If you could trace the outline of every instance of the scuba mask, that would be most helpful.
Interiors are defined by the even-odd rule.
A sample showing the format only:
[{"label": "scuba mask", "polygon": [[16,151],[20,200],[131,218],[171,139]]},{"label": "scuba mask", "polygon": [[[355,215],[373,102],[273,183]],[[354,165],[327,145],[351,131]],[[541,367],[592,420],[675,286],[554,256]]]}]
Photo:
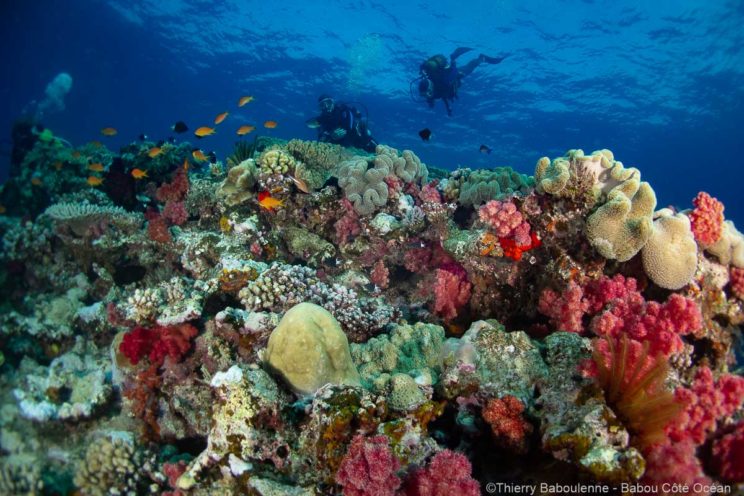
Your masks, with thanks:
[{"label": "scuba mask", "polygon": [[333,111],[335,104],[334,100],[331,98],[325,98],[319,101],[319,108],[322,113],[330,113]]},{"label": "scuba mask", "polygon": [[419,94],[424,97],[429,98],[433,97],[433,84],[431,80],[427,77],[423,77],[419,83],[418,88]]}]

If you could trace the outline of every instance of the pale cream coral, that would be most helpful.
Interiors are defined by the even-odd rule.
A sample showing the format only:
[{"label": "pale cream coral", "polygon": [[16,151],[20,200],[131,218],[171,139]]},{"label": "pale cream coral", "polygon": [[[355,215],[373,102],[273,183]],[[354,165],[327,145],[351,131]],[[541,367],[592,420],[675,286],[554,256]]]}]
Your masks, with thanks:
[{"label": "pale cream coral", "polygon": [[273,148],[265,151],[258,157],[257,162],[261,172],[267,174],[283,174],[295,169],[296,161],[292,155],[283,149]]},{"label": "pale cream coral", "polygon": [[254,194],[252,189],[256,181],[257,173],[257,168],[254,160],[247,159],[229,170],[226,178],[220,185],[217,190],[217,198],[223,199],[228,206],[234,206],[242,203]]},{"label": "pale cream coral", "polygon": [[673,290],[681,288],[690,282],[695,273],[697,265],[697,245],[692,233],[688,217],[682,214],[674,214],[670,209],[663,209],[655,214],[652,233],[641,252],[644,269],[649,278],[660,287]]},{"label": "pale cream coral", "polygon": [[302,394],[313,394],[322,386],[329,383],[333,384],[360,385],[360,378],[350,354],[348,341],[338,322],[328,311],[317,305],[309,303],[300,303],[289,310],[272,333],[269,339],[264,358],[269,365],[280,373],[295,392]]},{"label": "pale cream coral", "polygon": [[732,221],[725,221],[723,227],[721,238],[713,245],[705,248],[707,252],[716,256],[722,264],[727,265],[731,264],[739,268],[744,268],[744,235],[738,231]]},{"label": "pale cream coral", "polygon": [[388,196],[388,186],[383,180],[390,172],[389,168],[383,162],[375,162],[374,167],[368,169],[368,160],[363,157],[355,157],[338,165],[337,173],[339,186],[343,189],[346,197],[353,205],[356,212],[362,215],[370,215],[378,207],[384,206],[387,202]]}]

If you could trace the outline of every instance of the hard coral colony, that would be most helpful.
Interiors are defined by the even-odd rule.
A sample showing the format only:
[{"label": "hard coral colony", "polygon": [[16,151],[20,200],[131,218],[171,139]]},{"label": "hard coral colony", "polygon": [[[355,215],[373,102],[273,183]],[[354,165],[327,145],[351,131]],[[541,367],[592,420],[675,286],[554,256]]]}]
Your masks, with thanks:
[{"label": "hard coral colony", "polygon": [[[194,151],[189,144],[169,144],[150,154],[156,143],[138,141],[115,153],[103,148],[82,150],[103,164],[101,188],[83,188],[88,161],[43,140],[32,141],[2,192],[27,198],[0,217],[2,252],[2,454],[0,494],[211,494],[476,495],[497,482],[570,484],[686,484],[700,494],[743,483],[744,379],[731,371],[744,313],[744,237],[723,214],[723,204],[702,192],[687,211],[657,210],[653,188],[606,150],[539,159],[532,177],[508,169],[443,171],[428,168],[414,153],[379,145],[375,153],[358,155],[333,144],[261,138],[235,152],[225,169],[221,162],[201,171],[181,166]],[[45,177],[43,197],[26,188],[26,174]],[[148,170],[134,179],[132,170]]]}]

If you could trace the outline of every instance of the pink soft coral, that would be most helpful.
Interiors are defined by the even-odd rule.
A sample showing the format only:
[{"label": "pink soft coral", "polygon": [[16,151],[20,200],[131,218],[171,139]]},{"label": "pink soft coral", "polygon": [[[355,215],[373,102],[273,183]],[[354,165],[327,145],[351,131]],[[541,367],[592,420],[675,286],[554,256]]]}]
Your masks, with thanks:
[{"label": "pink soft coral", "polygon": [[445,450],[436,454],[426,468],[421,468],[414,471],[407,481],[404,494],[408,496],[480,496],[480,484],[471,477],[471,464],[464,455],[450,450]]},{"label": "pink soft coral", "polygon": [[[690,489],[694,487],[709,486],[713,483],[704,473],[700,462],[696,456],[696,445],[689,440],[681,442],[670,442],[654,445],[643,453],[646,460],[646,470],[641,480],[643,484],[662,486],[663,483],[687,485]],[[685,494],[694,495],[700,495],[709,493],[691,490]]]},{"label": "pink soft coral", "polygon": [[184,200],[189,189],[189,181],[187,171],[183,168],[179,168],[173,177],[170,183],[163,183],[156,191],[156,197],[158,201],[163,203],[170,202],[176,202]]},{"label": "pink soft coral", "polygon": [[188,214],[183,201],[179,201],[175,202],[168,202],[164,207],[161,216],[173,225],[181,225],[185,223],[188,218]]},{"label": "pink soft coral", "polygon": [[723,436],[714,442],[712,450],[713,467],[719,476],[729,482],[744,482],[744,421],[740,421],[733,431]]},{"label": "pink soft coral", "polygon": [[394,496],[402,482],[395,473],[399,468],[399,464],[389,447],[387,437],[379,436],[368,438],[358,435],[353,439],[345,456],[341,463],[336,475],[336,482],[343,487],[343,496]]},{"label": "pink soft coral", "polygon": [[530,233],[530,227],[516,207],[512,202],[503,202],[496,200],[492,200],[481,206],[478,213],[480,220],[487,224],[493,229],[495,234],[500,238],[513,238],[517,245],[527,246],[531,244]]},{"label": "pink soft coral", "polygon": [[582,318],[589,308],[589,303],[583,298],[584,294],[583,289],[578,284],[571,282],[566,290],[560,295],[551,289],[546,289],[541,293],[538,304],[538,310],[551,319],[551,324],[559,331],[579,333],[583,332],[583,327]]},{"label": "pink soft coral", "polygon": [[700,367],[697,372],[691,388],[679,387],[675,392],[676,399],[685,406],[679,419],[666,430],[669,436],[675,443],[690,438],[697,446],[704,442],[709,434],[715,431],[718,421],[730,416],[739,409],[744,401],[744,377],[728,374],[722,375],[716,383],[711,370],[707,367]]},{"label": "pink soft coral", "polygon": [[689,215],[693,234],[696,240],[703,245],[709,246],[715,243],[720,239],[724,218],[723,212],[724,208],[722,203],[705,192],[699,192],[697,196],[693,201],[694,209]]},{"label": "pink soft coral", "polygon": [[470,298],[472,285],[467,279],[465,271],[460,266],[460,270],[437,269],[435,274],[436,280],[434,286],[435,301],[434,302],[434,311],[446,321],[450,321],[456,317],[461,309],[466,305]]},{"label": "pink soft coral", "polygon": [[730,271],[730,281],[731,289],[734,295],[740,300],[744,300],[744,269],[731,266]]}]

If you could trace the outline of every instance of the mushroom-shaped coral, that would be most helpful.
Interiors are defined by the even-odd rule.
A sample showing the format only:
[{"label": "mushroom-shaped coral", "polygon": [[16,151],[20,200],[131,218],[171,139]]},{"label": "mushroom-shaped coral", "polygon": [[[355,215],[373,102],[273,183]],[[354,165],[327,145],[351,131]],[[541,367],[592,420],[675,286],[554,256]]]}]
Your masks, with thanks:
[{"label": "mushroom-shaped coral", "polygon": [[287,312],[270,336],[264,358],[267,363],[281,374],[293,390],[301,394],[312,394],[326,383],[360,386],[360,378],[351,358],[348,341],[338,322],[328,311],[312,303],[300,303]]},{"label": "mushroom-shaped coral", "polygon": [[647,182],[640,182],[639,175],[634,175],[610,191],[606,202],[587,218],[586,234],[590,242],[604,258],[615,259],[622,262],[629,260],[645,245],[652,232],[652,216],[656,203],[655,193]]},{"label": "mushroom-shaped coral", "polygon": [[663,209],[655,214],[656,218],[653,224],[653,230],[641,253],[645,272],[656,285],[668,289],[679,289],[688,284],[694,275],[697,265],[697,246],[691,230],[689,218],[682,214],[674,214],[670,209]]},{"label": "mushroom-shaped coral", "polygon": [[404,150],[400,157],[397,150],[385,145],[377,145],[376,152],[375,163],[387,168],[393,174],[407,183],[420,180],[424,183],[428,176],[428,171],[426,167],[412,151],[408,150]]},{"label": "mushroom-shaped coral", "polygon": [[252,189],[256,181],[257,173],[257,168],[253,159],[247,159],[237,165],[229,170],[226,178],[220,185],[217,190],[217,198],[223,199],[228,206],[234,206],[242,203],[253,195]]},{"label": "mushroom-shaped coral", "polygon": [[337,173],[339,186],[343,189],[346,197],[353,205],[357,213],[361,215],[371,215],[377,207],[383,206],[387,203],[388,195],[388,187],[383,180],[390,172],[389,168],[383,163],[376,161],[374,167],[369,168],[367,160],[362,157],[355,157],[338,165]]}]

